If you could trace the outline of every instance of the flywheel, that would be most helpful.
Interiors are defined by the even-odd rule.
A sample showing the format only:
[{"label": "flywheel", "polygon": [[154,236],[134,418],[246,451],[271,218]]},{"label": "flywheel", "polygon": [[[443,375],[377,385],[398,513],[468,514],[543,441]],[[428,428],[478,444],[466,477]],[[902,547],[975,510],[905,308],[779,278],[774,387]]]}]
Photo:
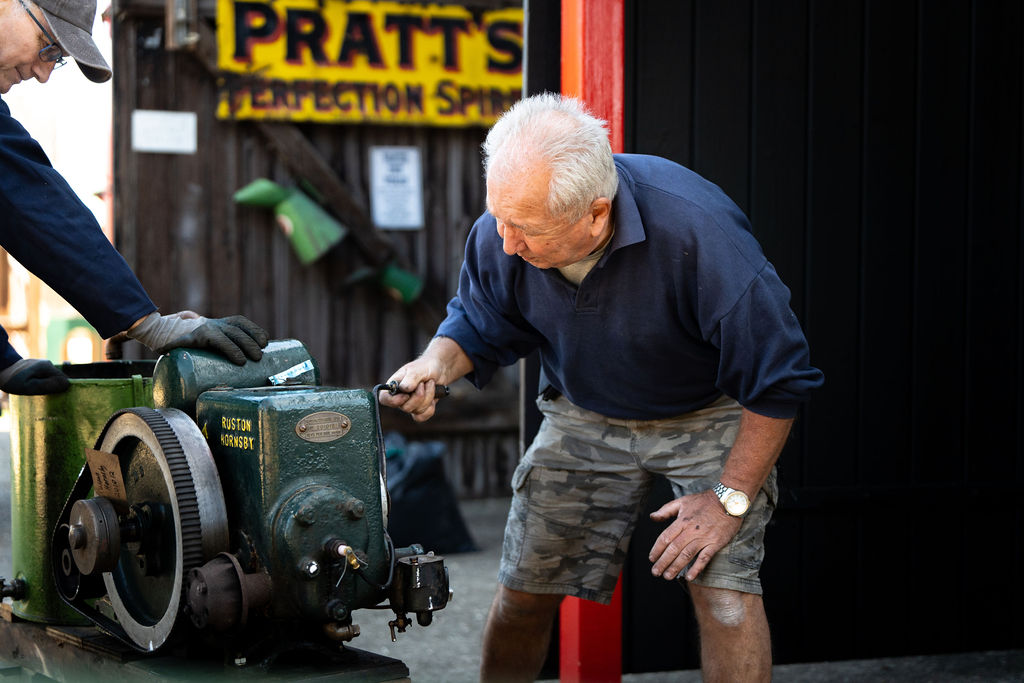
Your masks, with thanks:
[{"label": "flywheel", "polygon": [[128,523],[121,532],[119,555],[112,569],[103,573],[103,581],[117,620],[130,639],[140,648],[152,651],[164,644],[170,636],[181,607],[184,580],[189,570],[199,566],[228,548],[228,521],[221,483],[211,452],[200,430],[184,412],[174,409],[132,408],[113,414],[99,438],[96,449],[118,456],[127,500],[120,502]]}]

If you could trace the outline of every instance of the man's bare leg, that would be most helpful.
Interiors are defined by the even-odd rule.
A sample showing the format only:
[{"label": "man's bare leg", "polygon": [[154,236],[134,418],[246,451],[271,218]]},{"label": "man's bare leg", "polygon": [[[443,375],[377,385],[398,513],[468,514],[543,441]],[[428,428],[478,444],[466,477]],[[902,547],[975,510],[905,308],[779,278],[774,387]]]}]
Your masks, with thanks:
[{"label": "man's bare leg", "polygon": [[691,583],[688,587],[692,596],[700,632],[702,672],[705,683],[732,682],[758,682],[771,680],[771,649],[769,629],[761,595],[701,586]]},{"label": "man's bare leg", "polygon": [[489,683],[509,683],[517,681],[535,681],[543,665],[549,648],[554,616],[564,596],[524,593],[499,585],[489,613],[484,633],[480,677],[481,681]]}]

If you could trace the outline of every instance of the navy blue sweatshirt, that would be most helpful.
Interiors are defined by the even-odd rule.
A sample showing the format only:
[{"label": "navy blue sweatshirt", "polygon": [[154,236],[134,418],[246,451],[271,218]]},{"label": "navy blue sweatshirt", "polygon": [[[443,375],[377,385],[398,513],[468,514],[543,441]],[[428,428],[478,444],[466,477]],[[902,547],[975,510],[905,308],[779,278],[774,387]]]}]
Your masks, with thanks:
[{"label": "navy blue sweatshirt", "polygon": [[810,365],[807,341],[789,304],[790,294],[757,243],[741,210],[716,186],[678,164],[653,156],[615,155],[620,184],[613,206],[614,234],[608,249],[577,289],[555,269],[539,269],[503,252],[494,217],[485,212],[476,222],[469,236],[457,294],[436,334],[454,339],[473,361],[474,370],[467,376],[478,388],[486,384],[497,370],[538,349],[546,380],[575,404],[612,418],[655,419],[680,415],[707,405],[724,393],[755,413],[783,419],[794,416],[800,403],[823,382],[822,372]]},{"label": "navy blue sweatshirt", "polygon": [[[0,245],[27,269],[41,279],[84,316],[102,337],[106,338],[126,329],[138,319],[157,309],[127,264],[106,238],[92,213],[80,200],[64,179],[52,166],[40,146],[12,116],[6,103],[0,100]],[[7,333],[0,327],[0,371],[21,358],[9,343]]]}]

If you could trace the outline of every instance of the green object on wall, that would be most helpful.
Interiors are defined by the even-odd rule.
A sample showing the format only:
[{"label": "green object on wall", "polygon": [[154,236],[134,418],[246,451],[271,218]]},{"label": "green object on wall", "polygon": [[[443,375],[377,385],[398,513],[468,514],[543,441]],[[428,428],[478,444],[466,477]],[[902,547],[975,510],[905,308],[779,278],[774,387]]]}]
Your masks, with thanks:
[{"label": "green object on wall", "polygon": [[235,202],[244,205],[271,208],[274,212],[277,223],[288,238],[299,260],[305,265],[315,262],[347,235],[349,229],[331,216],[300,189],[283,187],[265,178],[260,178],[237,191],[233,196]]},{"label": "green object on wall", "polygon": [[403,303],[408,304],[416,300],[422,292],[424,282],[414,274],[393,264],[389,264],[378,273],[378,283],[395,298]]},{"label": "green object on wall", "polygon": [[365,282],[372,282],[378,285],[394,299],[405,304],[410,304],[420,297],[424,285],[423,281],[417,275],[394,264],[390,263],[381,268],[364,267],[351,274],[345,281],[345,286],[351,286]]}]

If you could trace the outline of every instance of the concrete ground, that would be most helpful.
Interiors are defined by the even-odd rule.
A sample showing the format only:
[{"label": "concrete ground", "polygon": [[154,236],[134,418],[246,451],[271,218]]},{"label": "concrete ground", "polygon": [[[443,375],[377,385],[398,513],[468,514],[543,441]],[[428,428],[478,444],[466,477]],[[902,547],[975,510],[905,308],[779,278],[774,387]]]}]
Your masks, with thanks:
[{"label": "concrete ground", "polygon": [[[370,611],[367,615],[356,613],[362,632],[354,643],[358,647],[401,659],[408,666],[413,682],[474,683],[477,679],[480,643],[487,610],[494,594],[505,518],[509,499],[462,501],[462,512],[480,551],[446,556],[454,598],[444,610],[436,613],[433,624],[425,629],[415,626],[399,636],[397,643],[392,643],[386,625],[391,613]],[[1024,683],[1024,653],[1023,649],[1016,651],[783,665],[773,667],[773,681],[784,683]],[[623,683],[698,683],[702,680],[699,670],[622,675]]]},{"label": "concrete ground", "polygon": [[[353,643],[354,647],[400,659],[408,666],[413,683],[469,683],[476,681],[483,624],[494,592],[504,519],[509,502],[506,498],[461,502],[462,513],[480,551],[446,556],[454,598],[445,609],[436,614],[432,625],[426,628],[414,625],[392,643],[387,623],[394,615],[388,610],[361,610],[354,615],[362,633]],[[808,683],[831,682],[856,683],[1024,683],[1024,649],[1014,651],[785,665],[774,667],[773,679],[780,683]],[[10,578],[10,493],[9,436],[7,418],[0,415],[0,577]],[[697,671],[667,672],[623,675],[624,683],[696,683],[702,679]]]}]

